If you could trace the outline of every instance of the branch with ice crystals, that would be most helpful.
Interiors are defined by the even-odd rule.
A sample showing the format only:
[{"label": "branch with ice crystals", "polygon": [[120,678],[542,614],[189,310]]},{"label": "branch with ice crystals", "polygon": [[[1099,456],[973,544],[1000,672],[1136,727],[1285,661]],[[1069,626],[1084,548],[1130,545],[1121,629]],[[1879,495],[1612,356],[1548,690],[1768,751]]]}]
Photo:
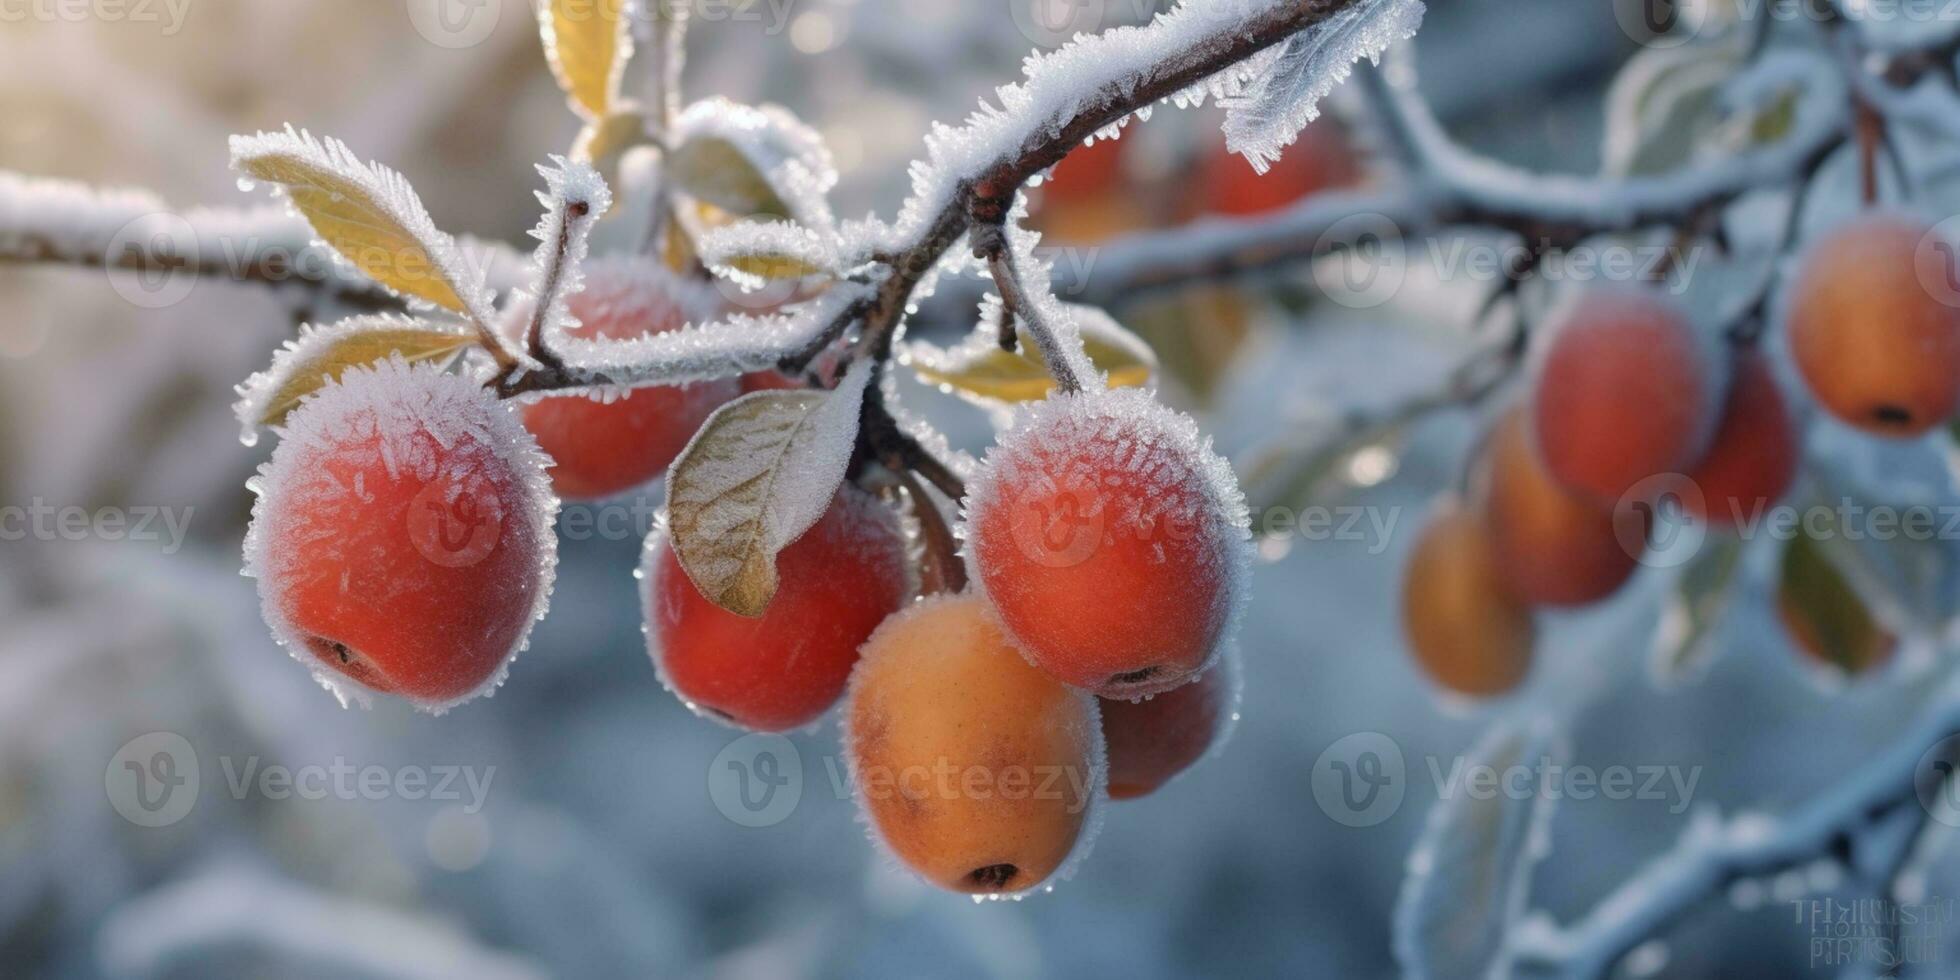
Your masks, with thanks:
[{"label": "branch with ice crystals", "polygon": [[[1907,822],[1897,815],[1920,807],[1920,782],[1944,766],[1960,765],[1960,745],[1946,740],[1960,734],[1960,680],[1949,677],[1891,743],[1806,805],[1779,817],[1744,813],[1724,820],[1710,812],[1700,814],[1674,847],[1618,887],[1580,919],[1562,928],[1541,914],[1524,921],[1511,937],[1511,951],[1519,966],[1574,977],[1604,977],[1629,952],[1737,879],[1769,875],[1835,856],[1849,855],[1855,871],[1866,864],[1856,859],[1862,849],[1877,848],[1881,856],[1896,856],[1900,848],[1894,833]],[[1880,860],[1875,877],[1889,878],[1897,873],[1890,860]]]},{"label": "branch with ice crystals", "polygon": [[800,356],[806,363],[847,329],[870,301],[870,289],[859,282],[839,282],[814,299],[788,307],[781,313],[759,316],[736,314],[724,320],[626,340],[563,339],[558,355],[562,364],[499,373],[490,383],[499,397],[508,398],[569,389],[613,390],[710,380],[781,367]]},{"label": "branch with ice crystals", "polygon": [[530,300],[532,312],[525,336],[529,355],[543,365],[561,364],[546,340],[557,338],[572,326],[573,318],[567,308],[568,298],[583,289],[581,266],[588,250],[591,227],[611,208],[612,196],[603,178],[590,165],[553,156],[554,166],[537,167],[547,183],[547,190],[536,195],[545,212],[530,235],[540,242],[533,256],[534,280],[522,296]]}]

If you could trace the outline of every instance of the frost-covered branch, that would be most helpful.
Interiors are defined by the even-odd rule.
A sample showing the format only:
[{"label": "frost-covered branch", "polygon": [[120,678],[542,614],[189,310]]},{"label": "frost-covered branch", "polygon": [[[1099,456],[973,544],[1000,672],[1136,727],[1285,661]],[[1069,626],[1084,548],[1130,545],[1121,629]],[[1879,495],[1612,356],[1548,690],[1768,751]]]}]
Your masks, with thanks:
[{"label": "frost-covered branch", "polygon": [[[385,311],[401,310],[402,302],[373,281],[337,260],[331,249],[322,246],[306,221],[283,207],[174,209],[154,193],[132,189],[99,189],[71,181],[37,178],[0,171],[0,265],[45,265],[110,270],[143,276],[152,283],[184,275],[199,281],[234,282],[304,290],[297,307],[303,314],[324,299],[358,310]],[[486,270],[492,287],[503,291],[522,281],[525,260],[504,245],[471,241],[461,245],[471,261]]]},{"label": "frost-covered branch", "polygon": [[[1876,834],[1881,846],[1903,821],[1897,814],[1920,806],[1916,786],[1931,747],[1939,746],[1946,755],[1930,760],[1931,765],[1960,763],[1944,740],[1960,732],[1960,700],[1951,681],[1893,742],[1809,803],[1780,817],[1744,813],[1725,820],[1710,814],[1696,820],[1671,850],[1622,884],[1579,920],[1563,928],[1542,917],[1527,920],[1512,939],[1518,965],[1578,977],[1602,977],[1628,952],[1737,879],[1769,875],[1835,855],[1857,857],[1861,843]],[[1888,881],[1897,868],[1879,871]]]}]

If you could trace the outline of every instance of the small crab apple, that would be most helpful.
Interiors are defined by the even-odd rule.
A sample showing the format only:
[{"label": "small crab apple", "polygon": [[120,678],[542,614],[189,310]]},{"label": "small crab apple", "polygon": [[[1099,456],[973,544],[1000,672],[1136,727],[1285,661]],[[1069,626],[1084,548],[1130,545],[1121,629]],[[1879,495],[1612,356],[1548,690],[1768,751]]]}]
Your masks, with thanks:
[{"label": "small crab apple", "polygon": [[804,726],[822,715],[843,693],[860,646],[883,620],[898,608],[907,590],[905,542],[891,509],[848,483],[817,523],[777,555],[780,588],[761,618],[748,618],[720,608],[701,595],[680,566],[663,527],[649,536],[642,566],[649,652],[664,682],[694,709],[753,730],[780,731]]},{"label": "small crab apple", "polygon": [[1143,700],[1100,699],[1101,726],[1108,752],[1108,791],[1111,799],[1129,799],[1148,795],[1190,767],[1227,738],[1234,723],[1239,684],[1239,656],[1229,649],[1216,664],[1190,683]]},{"label": "small crab apple", "polygon": [[965,594],[924,599],[887,620],[866,643],[852,679],[844,716],[844,743],[855,793],[875,833],[902,863],[938,887],[977,895],[1025,892],[1050,879],[1090,843],[1093,811],[1103,794],[1104,755],[1095,699],[1060,683],[1028,663],[1012,646],[980,598]]},{"label": "small crab apple", "polygon": [[1719,425],[1706,454],[1686,475],[1696,492],[1683,495],[1684,508],[1715,525],[1727,527],[1754,517],[1781,498],[1795,478],[1800,453],[1799,434],[1788,405],[1766,358],[1759,351],[1745,351],[1736,357],[1734,374]]},{"label": "small crab apple", "polygon": [[1061,681],[1109,697],[1138,697],[1174,688],[1208,665],[1224,641],[1242,596],[1248,521],[1233,476],[1189,419],[1168,410],[1139,388],[1059,395],[1030,407],[990,452],[968,498],[966,524],[970,572],[1015,642],[1031,661]]},{"label": "small crab apple", "polygon": [[513,414],[467,378],[442,373],[427,365],[409,366],[398,358],[347,371],[290,414],[274,453],[251,484],[258,495],[246,544],[247,573],[257,579],[264,614],[276,638],[337,692],[366,690],[399,696],[437,710],[492,689],[544,610],[555,567],[554,499],[543,472],[547,461]]},{"label": "small crab apple", "polygon": [[1823,237],[1807,253],[1793,279],[1787,303],[1787,333],[1792,354],[1809,388],[1825,409],[1848,424],[1882,435],[1913,436],[1931,429],[1953,413],[1960,398],[1960,272],[1956,272],[1954,247],[1937,229],[1905,214],[1881,212],[1859,217]]},{"label": "small crab apple", "polygon": [[1484,451],[1481,504],[1503,577],[1513,593],[1531,605],[1569,606],[1589,604],[1609,596],[1630,578],[1644,549],[1650,508],[1632,508],[1618,512],[1569,490],[1552,476],[1533,445],[1529,417],[1523,408],[1510,410],[1495,428]]},{"label": "small crab apple", "polygon": [[1506,585],[1495,543],[1480,514],[1451,497],[1438,506],[1416,544],[1404,577],[1402,596],[1403,625],[1412,653],[1425,672],[1443,689],[1473,697],[1490,697],[1506,693],[1523,682],[1531,663],[1535,635],[1531,608]]},{"label": "small crab apple", "polygon": [[[576,394],[546,397],[523,406],[523,421],[555,464],[550,472],[554,488],[565,498],[591,500],[638,488],[659,477],[713,411],[742,392],[738,380],[731,378],[680,385],[637,388],[606,402]],[[667,332],[712,315],[717,305],[711,290],[679,278],[656,263],[608,256],[586,264],[584,290],[568,298],[567,307],[580,324],[567,334],[574,339],[626,340]],[[521,305],[512,320],[527,323],[531,310]]]},{"label": "small crab apple", "polygon": [[1610,505],[1647,477],[1680,471],[1694,462],[1707,444],[1726,381],[1718,356],[1672,302],[1649,290],[1599,288],[1576,296],[1556,320],[1537,374],[1532,406],[1536,439],[1545,466],[1565,486]]}]

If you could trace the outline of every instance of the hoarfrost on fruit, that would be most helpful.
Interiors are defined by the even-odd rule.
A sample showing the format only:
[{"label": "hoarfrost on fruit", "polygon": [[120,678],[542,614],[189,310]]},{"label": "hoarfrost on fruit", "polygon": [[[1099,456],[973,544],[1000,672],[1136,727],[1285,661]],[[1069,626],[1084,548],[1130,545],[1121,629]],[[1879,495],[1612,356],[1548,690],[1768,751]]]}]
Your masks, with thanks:
[{"label": "hoarfrost on fruit", "polygon": [[547,607],[556,565],[555,517],[558,505],[545,476],[546,459],[512,413],[470,380],[396,358],[348,371],[304,402],[279,431],[282,440],[249,486],[258,494],[245,544],[245,573],[258,581],[262,610],[274,637],[340,699],[367,702],[367,692],[393,693],[435,712],[495,690]]},{"label": "hoarfrost on fruit", "polygon": [[1243,603],[1250,550],[1247,509],[1232,472],[1189,418],[1164,408],[1142,389],[1059,395],[1023,409],[987,457],[966,501],[966,552],[972,578],[1020,649],[1037,665],[1067,683],[1107,696],[1136,697],[1175,687],[1208,666],[1231,635]]}]

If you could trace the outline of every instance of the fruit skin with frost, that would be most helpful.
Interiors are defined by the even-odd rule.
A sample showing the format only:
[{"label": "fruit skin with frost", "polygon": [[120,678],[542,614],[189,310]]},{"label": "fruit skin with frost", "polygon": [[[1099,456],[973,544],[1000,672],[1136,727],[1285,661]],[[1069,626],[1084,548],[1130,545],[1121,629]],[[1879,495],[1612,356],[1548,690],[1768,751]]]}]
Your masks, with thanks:
[{"label": "fruit skin with frost", "polygon": [[1682,495],[1683,508],[1717,526],[1731,527],[1740,522],[1752,522],[1785,495],[1795,478],[1801,453],[1800,435],[1786,399],[1764,355],[1751,350],[1737,356],[1735,373],[1719,426],[1707,453],[1686,475],[1694,490]]},{"label": "fruit skin with frost", "polygon": [[720,608],[701,595],[680,566],[663,527],[649,537],[642,570],[649,653],[668,687],[695,709],[754,731],[785,731],[815,721],[842,696],[862,643],[899,605],[907,591],[905,544],[897,520],[885,504],[847,484],[820,520],[776,556],[780,588],[761,618],[744,617]]},{"label": "fruit skin with frost", "polygon": [[1449,691],[1473,697],[1490,697],[1513,691],[1527,676],[1532,658],[1535,634],[1531,608],[1506,585],[1496,544],[1481,515],[1452,498],[1441,502],[1419,537],[1405,571],[1402,594],[1402,618],[1405,635],[1416,661],[1436,684]]},{"label": "fruit skin with frost", "polygon": [[[713,411],[742,392],[739,379],[728,379],[636,388],[608,402],[576,394],[544,397],[523,406],[523,421],[555,464],[550,472],[554,488],[565,499],[598,500],[638,488],[658,479]],[[586,264],[585,289],[567,298],[567,310],[580,324],[566,333],[574,339],[626,340],[668,332],[712,316],[715,306],[703,288],[648,262],[603,258]],[[520,335],[532,309],[522,303],[513,312],[507,332]]]},{"label": "fruit skin with frost", "polygon": [[1490,532],[1504,580],[1516,596],[1533,605],[1578,606],[1602,600],[1617,591],[1633,574],[1644,546],[1650,511],[1634,508],[1619,514],[1592,499],[1577,495],[1558,482],[1542,463],[1532,442],[1530,418],[1523,408],[1513,408],[1498,422],[1484,451],[1478,501]]},{"label": "fruit skin with frost", "polygon": [[1191,682],[1145,700],[1100,699],[1101,726],[1108,753],[1108,791],[1111,799],[1132,799],[1151,794],[1195,764],[1227,739],[1234,723],[1239,685],[1239,656],[1228,650],[1213,667]]},{"label": "fruit skin with frost", "polygon": [[1103,788],[1103,746],[1094,698],[1061,684],[1025,661],[1003,635],[982,600],[970,594],[923,599],[887,620],[867,642],[851,682],[844,718],[844,745],[855,794],[875,834],[902,863],[926,880],[949,891],[996,895],[1023,892],[1047,882],[1089,845]]},{"label": "fruit skin with frost", "polygon": [[1534,433],[1544,466],[1565,486],[1609,507],[1649,476],[1681,472],[1698,458],[1707,445],[1728,379],[1720,351],[1705,344],[1675,304],[1650,290],[1613,288],[1592,290],[1574,298],[1552,326],[1549,343],[1537,368],[1532,404]]},{"label": "fruit skin with frost", "polygon": [[1917,218],[1891,211],[1859,216],[1825,236],[1809,249],[1792,279],[1787,301],[1786,331],[1792,354],[1816,401],[1840,420],[1874,434],[1902,437],[1920,435],[1950,417],[1960,402],[1960,305],[1960,278],[1954,263],[1954,244],[1940,239],[1938,230]]},{"label": "fruit skin with frost", "polygon": [[542,471],[546,461],[513,414],[472,381],[396,359],[349,370],[295,410],[280,431],[281,441],[252,484],[258,495],[246,544],[247,573],[257,579],[264,613],[276,638],[338,692],[392,694],[431,709],[445,708],[493,688],[543,612],[554,574],[556,540],[551,528],[557,505]]},{"label": "fruit skin with frost", "polygon": [[990,452],[967,497],[966,549],[972,578],[992,604],[1008,634],[1032,662],[1063,682],[1109,697],[1138,697],[1175,688],[1211,663],[1227,636],[1242,600],[1247,551],[1247,517],[1234,477],[1189,419],[1172,412],[1138,389],[1057,395],[1028,408]]}]

